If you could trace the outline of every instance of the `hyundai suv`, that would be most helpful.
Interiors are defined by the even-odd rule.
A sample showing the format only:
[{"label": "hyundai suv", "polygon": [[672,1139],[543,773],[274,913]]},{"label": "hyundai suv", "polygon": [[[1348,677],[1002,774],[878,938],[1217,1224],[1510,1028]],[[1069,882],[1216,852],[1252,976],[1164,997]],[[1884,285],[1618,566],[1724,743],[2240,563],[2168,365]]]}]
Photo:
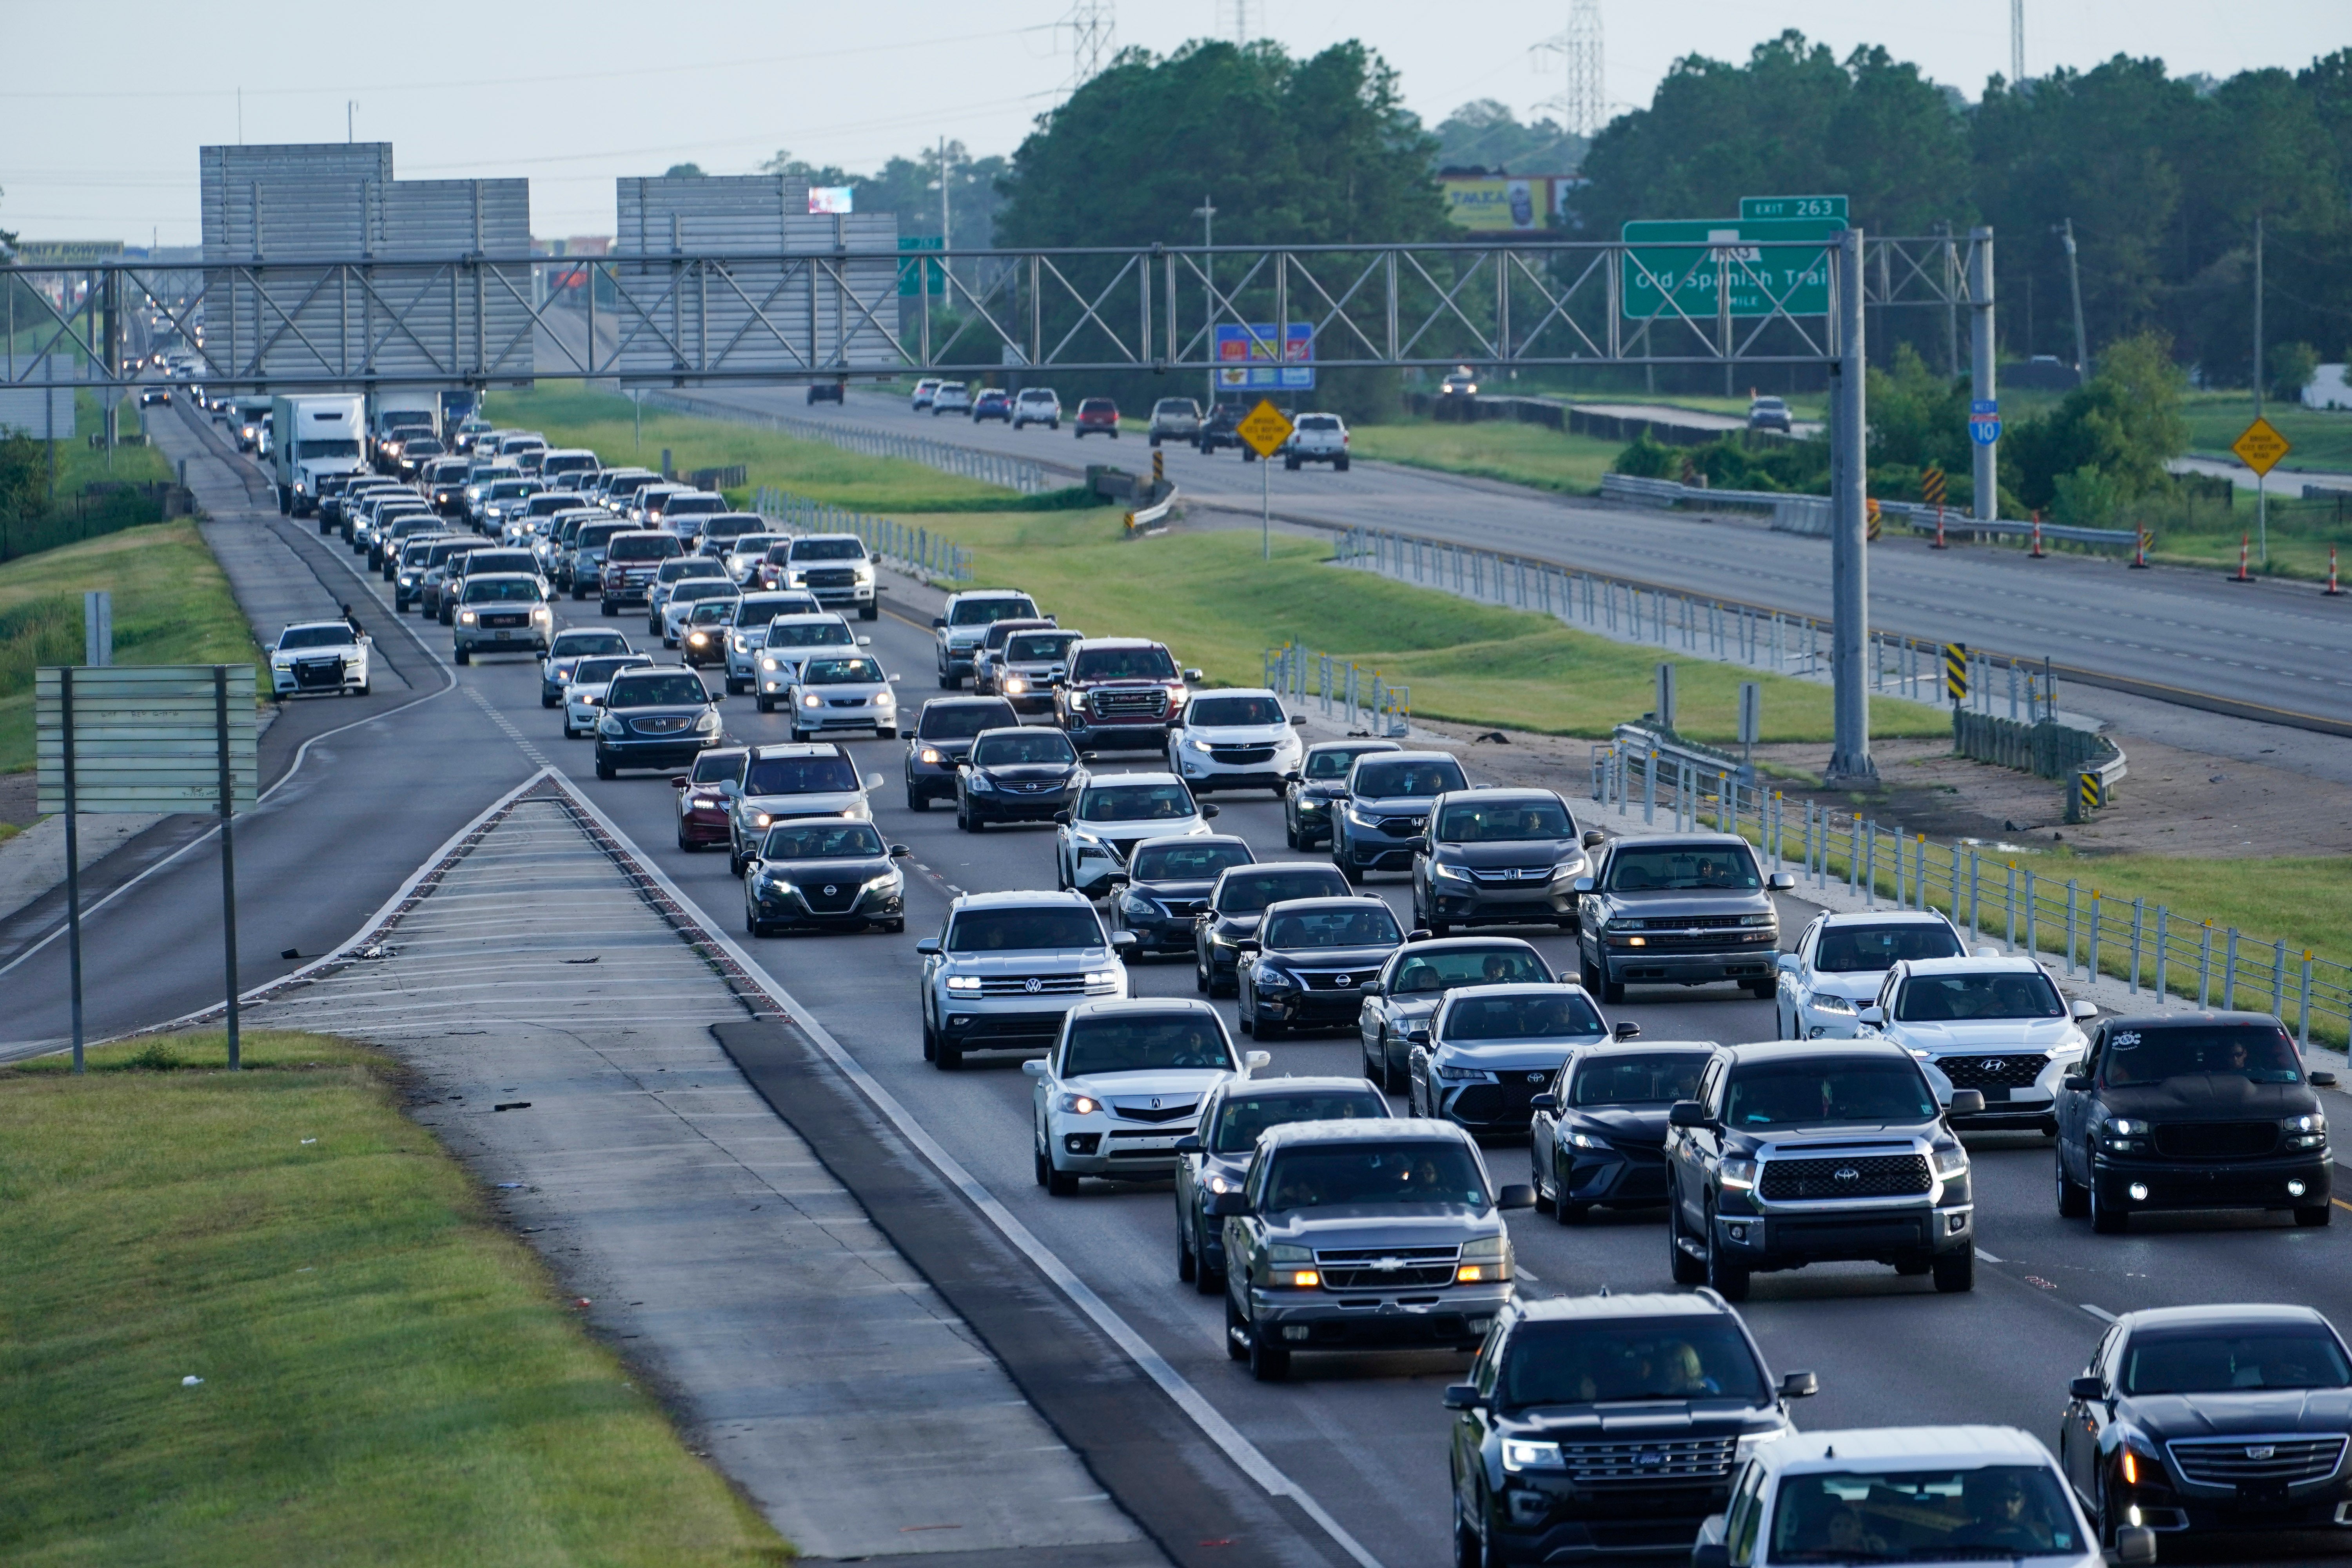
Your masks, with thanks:
[{"label": "hyundai suv", "polygon": [[941,1070],[953,1070],[968,1050],[1031,1050],[1051,1046],[1060,1037],[1065,1014],[1083,1000],[1127,996],[1129,978],[1119,955],[1133,944],[1131,936],[1107,934],[1094,908],[1077,894],[1018,891],[960,895],[950,905],[940,936],[919,941],[923,1056]]},{"label": "hyundai suv", "polygon": [[1165,646],[1143,638],[1085,638],[1071,647],[1067,676],[1055,689],[1055,721],[1081,751],[1118,747],[1166,748],[1171,723],[1190,696],[1188,684],[1203,679],[1198,669],[1180,669]]},{"label": "hyundai suv", "polygon": [[1304,748],[1294,727],[1304,721],[1286,714],[1279,696],[1268,689],[1216,691],[1194,695],[1186,704],[1168,735],[1170,770],[1178,773],[1197,794],[1221,788],[1265,788],[1280,798],[1287,790],[1284,780],[1301,762]]},{"label": "hyundai suv", "polygon": [[1777,984],[1778,915],[1770,893],[1794,889],[1793,875],[1762,873],[1747,841],[1729,833],[1622,837],[1601,847],[1592,876],[1576,879],[1579,952],[1582,982],[1607,1005],[1621,1004],[1627,983],[1696,985],[1730,980],[1759,1000],[1772,997]]},{"label": "hyundai suv", "polygon": [[2038,963],[2021,955],[1901,961],[1885,975],[1876,999],[1858,1011],[1857,1036],[1881,1037],[1903,1047],[1920,1062],[1943,1101],[1962,1086],[1979,1090],[1985,1104],[1980,1114],[1965,1120],[1981,1127],[2055,1131],[2052,1118],[2062,1080],[2079,1068],[2087,1041],[2079,1021],[2096,1016],[2096,1006],[2086,1001],[2068,1002]]},{"label": "hyundai suv", "polygon": [[1331,846],[1332,861],[1352,884],[1371,871],[1411,871],[1424,840],[1429,815],[1436,799],[1449,792],[1469,789],[1459,761],[1445,752],[1407,751],[1362,756],[1350,768],[1345,795],[1334,803]]}]

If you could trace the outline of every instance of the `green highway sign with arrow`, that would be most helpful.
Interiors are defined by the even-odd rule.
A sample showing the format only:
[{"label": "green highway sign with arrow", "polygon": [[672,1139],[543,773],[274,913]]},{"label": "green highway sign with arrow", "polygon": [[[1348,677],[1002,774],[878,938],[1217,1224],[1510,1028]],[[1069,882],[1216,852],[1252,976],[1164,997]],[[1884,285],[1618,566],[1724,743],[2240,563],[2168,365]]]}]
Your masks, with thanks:
[{"label": "green highway sign with arrow", "polygon": [[[1621,295],[1623,315],[1633,320],[1675,320],[1677,311],[1698,321],[1717,318],[1718,279],[1727,284],[1732,317],[1759,317],[1780,312],[1807,317],[1828,314],[1829,242],[1847,226],[1842,217],[1633,221],[1622,225],[1622,238],[1633,248],[1625,256]],[[1824,242],[1822,248],[1764,248],[1761,242]]]}]

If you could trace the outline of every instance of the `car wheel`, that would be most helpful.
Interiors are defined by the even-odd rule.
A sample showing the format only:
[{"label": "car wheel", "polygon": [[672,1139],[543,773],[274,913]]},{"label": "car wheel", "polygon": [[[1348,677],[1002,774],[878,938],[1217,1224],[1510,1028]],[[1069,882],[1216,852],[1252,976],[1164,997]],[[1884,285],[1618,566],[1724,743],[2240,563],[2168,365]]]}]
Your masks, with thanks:
[{"label": "car wheel", "polygon": [[763,938],[768,934],[766,927],[747,910],[745,924],[747,934],[755,939]]},{"label": "car wheel", "polygon": [[470,652],[461,647],[454,651],[454,662],[459,666],[467,666],[470,662]]},{"label": "car wheel", "polygon": [[923,1060],[935,1062],[937,1052],[937,1037],[927,1017],[921,1023],[921,1041]]},{"label": "car wheel", "polygon": [[1745,1300],[1748,1293],[1751,1275],[1748,1268],[1727,1256],[1719,1244],[1719,1228],[1715,1222],[1715,1215],[1711,1205],[1706,1214],[1707,1234],[1705,1239],[1706,1258],[1706,1283],[1727,1301],[1736,1302]]},{"label": "car wheel", "polygon": [[1281,1037],[1286,1031],[1286,1025],[1260,1018],[1254,1020],[1253,1034],[1261,1042]]},{"label": "car wheel", "polygon": [[1236,996],[1238,993],[1238,975],[1220,977],[1213,964],[1210,973],[1210,995],[1214,996]]},{"label": "car wheel", "polygon": [[2100,1234],[2121,1234],[2128,1228],[2128,1212],[2112,1205],[2103,1198],[2101,1184],[2095,1179],[2089,1186],[2089,1211],[2094,1231]]},{"label": "car wheel", "polygon": [[1552,1184],[1554,1194],[1553,1207],[1555,1221],[1563,1226],[1580,1224],[1589,1216],[1592,1205],[1570,1202],[1567,1197],[1568,1182],[1556,1169]]},{"label": "car wheel", "polygon": [[906,788],[906,808],[911,812],[919,813],[927,812],[930,799],[927,793],[919,791],[910,784]]},{"label": "car wheel", "polygon": [[1936,1258],[1931,1266],[1936,1289],[1941,1293],[1961,1293],[1972,1290],[1974,1280],[1974,1251],[1972,1247]]},{"label": "car wheel", "polygon": [[725,681],[725,689],[728,695],[743,695],[748,689],[748,683],[729,676]]},{"label": "car wheel", "polygon": [[611,601],[600,601],[600,614],[608,618],[616,616],[618,613],[617,607]]},{"label": "car wheel", "polygon": [[1194,972],[1194,979],[1196,993],[1202,995],[1212,995],[1212,980],[1210,971],[1204,960],[1200,957],[1196,948],[1196,959]]},{"label": "car wheel", "polygon": [[1761,1001],[1770,999],[1775,995],[1776,985],[1774,982],[1767,981],[1750,981],[1742,983],[1745,990],[1751,998]]},{"label": "car wheel", "polygon": [[1035,1185],[1045,1188],[1050,1182],[1051,1171],[1049,1158],[1042,1148],[1034,1148],[1033,1152]]},{"label": "car wheel", "polygon": [[789,735],[792,742],[797,743],[805,743],[809,739],[809,732],[796,724],[789,726]]},{"label": "car wheel", "polygon": [[1670,1277],[1675,1284],[1688,1286],[1699,1285],[1706,1281],[1706,1268],[1704,1260],[1695,1257],[1684,1247],[1679,1215],[1679,1206],[1670,1187],[1668,1196],[1667,1236],[1670,1258]]},{"label": "car wheel", "polygon": [[1335,841],[1333,859],[1335,864],[1341,871],[1345,881],[1351,887],[1360,886],[1364,874],[1354,863],[1351,856]]},{"label": "car wheel", "polygon": [[2090,1211],[2090,1194],[2085,1187],[2073,1181],[2066,1172],[2063,1143],[2053,1152],[2056,1173],[2055,1184],[2057,1212],[2062,1218],[2076,1219],[2085,1216]]},{"label": "car wheel", "polygon": [[1290,1368],[1290,1352],[1287,1348],[1273,1342],[1265,1331],[1259,1328],[1253,1319],[1249,1325],[1249,1369],[1254,1379],[1261,1384],[1286,1381]]},{"label": "car wheel", "polygon": [[542,695],[541,700],[542,708],[546,710],[551,710],[558,706],[558,699]]},{"label": "car wheel", "polygon": [[1295,852],[1306,847],[1302,843],[1296,825],[1286,812],[1285,827],[1285,838],[1286,847]]},{"label": "car wheel", "polygon": [[1604,977],[1601,987],[1603,1003],[1613,1005],[1624,1003],[1625,990],[1623,983]]},{"label": "car wheel", "polygon": [[2322,1204],[2317,1205],[2299,1206],[2294,1210],[2294,1224],[2300,1227],[2317,1227],[2329,1226],[2332,1210],[2332,1204]]},{"label": "car wheel", "polygon": [[617,770],[611,764],[602,760],[598,760],[595,764],[595,773],[598,780],[612,781],[617,777]]},{"label": "car wheel", "polygon": [[1230,1360],[1245,1361],[1249,1357],[1247,1326],[1228,1292],[1225,1300],[1226,1351]]},{"label": "car wheel", "polygon": [[1047,1189],[1049,1195],[1058,1197],[1075,1196],[1079,1192],[1079,1179],[1077,1175],[1053,1167],[1048,1155],[1047,1163]]},{"label": "car wheel", "polygon": [[1432,916],[1425,922],[1425,927],[1435,938],[1444,938],[1450,935],[1454,928],[1452,923]]},{"label": "car wheel", "polygon": [[933,1061],[938,1070],[944,1071],[957,1070],[961,1067],[962,1052],[960,1047],[951,1043],[943,1035],[937,1038]]},{"label": "car wheel", "polygon": [[1349,458],[1344,456],[1333,460],[1334,470],[1338,472],[1348,472],[1349,468]]},{"label": "car wheel", "polygon": [[761,713],[769,713],[773,711],[773,702],[772,698],[764,693],[755,696],[755,710]]},{"label": "car wheel", "polygon": [[1224,1271],[1211,1267],[1206,1261],[1206,1248],[1205,1238],[1196,1235],[1194,1240],[1196,1275],[1194,1284],[1197,1292],[1203,1295],[1215,1295],[1223,1292],[1226,1285]]}]

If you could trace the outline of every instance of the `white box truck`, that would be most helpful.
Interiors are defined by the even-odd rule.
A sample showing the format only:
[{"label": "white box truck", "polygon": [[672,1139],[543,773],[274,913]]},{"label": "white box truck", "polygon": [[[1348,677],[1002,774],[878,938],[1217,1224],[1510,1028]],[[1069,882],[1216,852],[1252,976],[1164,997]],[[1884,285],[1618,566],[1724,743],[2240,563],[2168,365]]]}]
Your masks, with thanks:
[{"label": "white box truck", "polygon": [[304,517],[316,510],[320,480],[331,476],[359,471],[363,468],[364,400],[357,395],[276,396],[271,405],[272,466],[281,512]]},{"label": "white box truck", "polygon": [[372,418],[368,433],[372,439],[372,456],[379,472],[396,473],[402,445],[408,437],[420,435],[440,437],[441,392],[434,389],[399,389],[375,392],[371,401]]}]

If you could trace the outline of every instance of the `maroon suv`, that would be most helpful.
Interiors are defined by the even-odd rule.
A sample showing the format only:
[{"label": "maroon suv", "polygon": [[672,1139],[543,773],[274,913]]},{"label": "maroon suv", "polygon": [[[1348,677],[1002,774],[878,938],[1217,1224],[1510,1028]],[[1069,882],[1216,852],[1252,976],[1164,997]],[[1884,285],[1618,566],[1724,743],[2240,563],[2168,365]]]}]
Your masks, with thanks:
[{"label": "maroon suv", "polygon": [[1118,411],[1112,398],[1092,397],[1081,401],[1075,418],[1075,436],[1080,439],[1089,433],[1108,434],[1115,440],[1118,436]]},{"label": "maroon suv", "polygon": [[610,617],[628,604],[647,602],[654,579],[662,562],[686,553],[680,538],[667,530],[650,529],[624,531],[612,536],[608,542],[600,584],[601,612]]},{"label": "maroon suv", "polygon": [[1055,686],[1055,718],[1080,751],[1122,747],[1165,749],[1171,721],[1186,701],[1189,683],[1202,679],[1198,669],[1180,669],[1164,645],[1139,638],[1087,638],[1070,647],[1066,677]]}]

